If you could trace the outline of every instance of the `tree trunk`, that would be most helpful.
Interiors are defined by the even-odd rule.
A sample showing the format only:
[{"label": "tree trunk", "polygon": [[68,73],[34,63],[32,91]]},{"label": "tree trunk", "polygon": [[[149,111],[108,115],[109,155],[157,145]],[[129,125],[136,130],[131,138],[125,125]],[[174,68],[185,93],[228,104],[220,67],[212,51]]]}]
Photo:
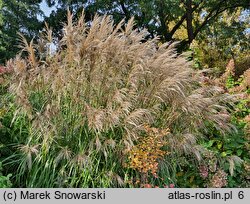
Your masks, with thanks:
[{"label": "tree trunk", "polygon": [[192,6],[192,0],[187,0],[185,5],[186,7],[186,17],[187,27],[188,39],[188,43],[191,44],[194,39],[194,35],[192,21],[193,21]]}]

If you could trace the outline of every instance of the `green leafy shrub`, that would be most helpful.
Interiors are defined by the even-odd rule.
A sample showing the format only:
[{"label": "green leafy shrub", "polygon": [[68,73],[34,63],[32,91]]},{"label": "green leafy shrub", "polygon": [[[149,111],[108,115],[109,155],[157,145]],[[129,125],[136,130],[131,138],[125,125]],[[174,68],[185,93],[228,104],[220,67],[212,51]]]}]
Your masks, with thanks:
[{"label": "green leafy shrub", "polygon": [[12,175],[10,174],[9,174],[6,176],[5,177],[2,173],[2,164],[0,161],[0,188],[8,188],[12,187],[12,183],[11,183],[10,179]]},{"label": "green leafy shrub", "polygon": [[250,119],[249,121],[250,107],[249,88],[250,70],[247,70],[242,76],[235,80],[235,75],[234,62],[231,60],[228,65],[226,71],[219,80],[217,79],[214,81],[208,78],[204,81],[204,85],[216,83],[223,87],[224,91],[234,95],[236,100],[230,111],[231,113],[229,118],[237,131],[223,135],[208,122],[207,131],[203,133],[207,136],[204,139],[200,140],[200,144],[206,149],[203,153],[203,162],[196,164],[192,164],[185,158],[177,170],[177,185],[184,187],[249,187],[250,183],[249,171],[250,157],[249,135]]}]

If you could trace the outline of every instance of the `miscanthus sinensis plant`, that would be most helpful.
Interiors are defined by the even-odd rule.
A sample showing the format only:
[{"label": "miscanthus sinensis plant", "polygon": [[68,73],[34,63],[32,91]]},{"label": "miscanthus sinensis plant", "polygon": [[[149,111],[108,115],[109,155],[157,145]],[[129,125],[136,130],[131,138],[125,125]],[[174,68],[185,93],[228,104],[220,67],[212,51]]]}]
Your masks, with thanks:
[{"label": "miscanthus sinensis plant", "polygon": [[160,44],[157,38],[144,41],[148,31],[134,29],[134,19],[129,20],[126,24],[123,20],[116,26],[110,16],[95,16],[90,25],[84,21],[84,15],[76,22],[72,21],[72,14],[68,13],[68,22],[63,29],[63,36],[58,45],[58,49],[52,56],[48,46],[53,41],[53,35],[48,26],[37,44],[29,43],[22,37],[23,52],[29,53],[27,58],[18,56],[14,59],[8,62],[8,67],[12,67],[14,72],[10,86],[10,90],[15,99],[16,110],[12,122],[20,128],[20,133],[18,137],[17,153],[12,158],[16,158],[17,172],[16,178],[20,186],[31,187],[106,187],[125,186],[130,171],[124,167],[127,154],[145,133],[145,126],[170,130],[165,138],[167,156],[174,158],[178,163],[178,158],[183,155],[200,159],[200,153],[203,149],[196,143],[206,128],[207,123],[211,124],[220,131],[229,131],[231,127],[228,121],[229,116],[223,103],[227,98],[218,87],[204,87],[199,83],[200,75],[194,72],[184,56],[176,54],[174,47],[168,44]]}]

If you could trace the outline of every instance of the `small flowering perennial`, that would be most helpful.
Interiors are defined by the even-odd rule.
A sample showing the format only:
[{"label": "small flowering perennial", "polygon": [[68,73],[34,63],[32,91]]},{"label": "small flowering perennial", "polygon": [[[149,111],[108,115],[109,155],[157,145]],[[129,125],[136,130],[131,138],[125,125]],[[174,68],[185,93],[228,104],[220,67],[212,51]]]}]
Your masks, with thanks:
[{"label": "small flowering perennial", "polygon": [[141,139],[141,140],[138,144],[133,147],[129,153],[129,162],[128,167],[129,167],[138,171],[145,174],[147,173],[151,173],[155,176],[157,175],[158,167],[158,160],[162,158],[168,152],[161,150],[161,148],[168,143],[164,140],[164,136],[168,135],[169,133],[169,129],[166,129],[160,130],[156,128],[151,128],[145,125],[145,129],[147,136]]},{"label": "small flowering perennial", "polygon": [[227,184],[227,175],[223,170],[219,169],[213,176],[210,181],[209,187],[216,188],[221,188],[226,186]]}]

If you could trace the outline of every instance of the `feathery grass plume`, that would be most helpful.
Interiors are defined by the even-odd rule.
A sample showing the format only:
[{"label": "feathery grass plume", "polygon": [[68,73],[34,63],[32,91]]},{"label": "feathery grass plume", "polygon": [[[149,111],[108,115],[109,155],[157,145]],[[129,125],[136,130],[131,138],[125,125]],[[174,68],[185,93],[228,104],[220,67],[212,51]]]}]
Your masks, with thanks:
[{"label": "feathery grass plume", "polygon": [[33,41],[34,39],[31,40],[30,43],[28,43],[25,37],[26,36],[24,36],[20,33],[18,33],[19,37],[20,44],[19,47],[23,50],[21,51],[26,51],[28,54],[28,60],[34,68],[35,67],[37,66],[36,56],[35,55],[34,43]]},{"label": "feathery grass plume", "polygon": [[52,29],[49,26],[45,21],[45,27],[43,31],[43,32],[40,33],[40,37],[36,46],[34,47],[36,48],[38,53],[39,53],[39,60],[44,60],[44,58],[47,58],[52,55],[52,46],[55,40],[53,37]]},{"label": "feathery grass plume", "polygon": [[[124,185],[123,180],[128,177],[129,171],[122,166],[122,162],[137,140],[142,137],[145,130],[145,124],[155,128],[167,129],[171,132],[165,147],[172,157],[178,162],[178,155],[187,155],[199,158],[199,148],[196,143],[204,130],[206,121],[211,122],[218,130],[230,130],[226,107],[222,105],[224,95],[219,92],[207,91],[209,87],[202,87],[197,76],[183,55],[177,55],[173,45],[166,43],[158,46],[158,38],[144,40],[147,31],[134,29],[134,20],[132,19],[126,24],[122,20],[116,27],[110,16],[95,16],[89,27],[84,21],[84,12],[78,22],[73,22],[73,15],[68,11],[68,23],[64,25],[62,38],[58,45],[58,51],[50,57],[42,57],[32,41],[29,45],[24,38],[25,51],[29,51],[29,59],[22,59],[18,57],[10,63],[14,70],[14,75],[10,91],[15,96],[18,107],[13,123],[18,122],[18,117],[28,115],[26,127],[31,130],[27,138],[23,137],[20,143],[25,146],[31,144],[35,147],[39,145],[33,159],[29,161],[30,171],[21,170],[17,176],[24,178],[26,187],[107,187],[114,185]],[[47,34],[39,42],[50,42],[53,37],[47,26]],[[24,158],[29,158],[30,151],[22,151]],[[209,86],[210,91],[217,89]],[[37,58],[33,55],[37,52]],[[35,59],[45,59],[39,61]]]}]

